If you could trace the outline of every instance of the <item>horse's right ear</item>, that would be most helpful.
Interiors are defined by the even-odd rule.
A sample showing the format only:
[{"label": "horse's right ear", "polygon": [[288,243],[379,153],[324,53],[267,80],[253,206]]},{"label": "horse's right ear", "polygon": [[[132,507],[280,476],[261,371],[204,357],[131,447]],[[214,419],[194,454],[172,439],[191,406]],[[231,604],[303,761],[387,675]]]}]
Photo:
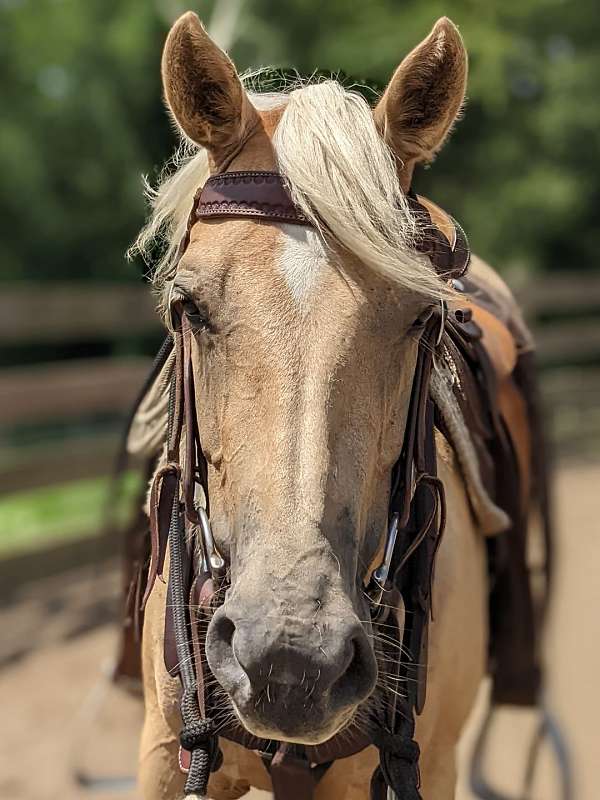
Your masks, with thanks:
[{"label": "horse's right ear", "polygon": [[220,160],[236,149],[248,129],[258,116],[247,97],[234,65],[227,55],[209,37],[196,14],[190,11],[177,20],[168,35],[162,56],[162,77],[165,96],[168,106],[180,128],[187,137],[196,143],[207,148],[216,159]]}]

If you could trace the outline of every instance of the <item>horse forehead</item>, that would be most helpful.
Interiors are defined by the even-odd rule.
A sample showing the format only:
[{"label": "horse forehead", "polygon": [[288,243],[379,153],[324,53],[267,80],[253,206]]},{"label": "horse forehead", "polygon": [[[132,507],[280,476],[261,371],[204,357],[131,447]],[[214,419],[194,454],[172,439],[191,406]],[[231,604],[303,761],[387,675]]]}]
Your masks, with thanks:
[{"label": "horse forehead", "polygon": [[313,296],[324,275],[330,270],[324,246],[321,238],[317,232],[309,227],[289,224],[279,225],[281,233],[274,258],[274,264],[277,272],[283,279],[292,299],[298,306],[304,307],[313,300]]},{"label": "horse forehead", "polygon": [[285,306],[304,315],[307,311],[333,303],[339,308],[352,303],[352,295],[348,288],[349,281],[333,264],[331,255],[318,231],[307,225],[256,221],[233,217],[217,221],[199,220],[192,229],[190,245],[180,264],[179,272],[196,276],[196,281],[207,288],[219,286],[226,272],[241,301],[256,304],[259,300],[262,309],[270,299],[275,310]]},{"label": "horse forehead", "polygon": [[[209,307],[213,298],[217,306],[228,297],[232,302],[231,308],[247,320],[261,321],[260,327],[275,335],[281,335],[290,348],[296,339],[295,332],[301,336],[304,350],[311,342],[321,342],[320,349],[330,350],[342,339],[350,338],[356,343],[361,331],[369,331],[375,313],[374,300],[387,300],[387,293],[377,292],[377,281],[372,281],[354,264],[349,270],[349,255],[343,259],[334,253],[318,231],[310,226],[232,218],[218,221],[200,221],[193,227],[191,244],[181,263],[179,272],[188,275],[190,284],[199,286],[199,294],[206,297]],[[376,315],[381,322],[386,315],[380,307]]]}]

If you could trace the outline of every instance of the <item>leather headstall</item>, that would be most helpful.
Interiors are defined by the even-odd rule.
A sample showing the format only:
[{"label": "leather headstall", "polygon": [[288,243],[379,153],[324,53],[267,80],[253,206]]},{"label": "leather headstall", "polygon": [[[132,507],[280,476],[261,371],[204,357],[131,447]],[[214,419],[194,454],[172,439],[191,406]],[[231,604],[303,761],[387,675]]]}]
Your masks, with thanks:
[{"label": "leather headstall", "polygon": [[[425,699],[427,625],[431,612],[431,584],[434,560],[445,522],[443,487],[436,475],[433,406],[428,391],[434,353],[448,316],[444,302],[434,307],[422,330],[402,451],[392,474],[388,532],[383,563],[367,580],[367,591],[373,602],[374,626],[385,616],[385,609],[401,596],[408,612],[405,631],[396,633],[410,654],[410,664],[400,664],[395,650],[388,654],[388,663],[397,663],[398,677],[408,680],[409,694],[407,701],[394,697],[364,734],[350,738],[346,732],[315,748],[260,741],[238,727],[219,728],[219,734],[260,752],[271,773],[276,800],[309,800],[320,777],[333,759],[350,756],[372,743],[380,749],[380,765],[372,780],[372,800],[385,800],[389,786],[404,800],[419,800],[418,747],[414,740],[414,713],[421,713]],[[155,475],[150,495],[151,557],[144,603],[148,599],[157,576],[161,578],[167,547],[171,553],[165,635],[165,660],[170,673],[180,675],[183,691],[181,705],[183,727],[180,738],[182,767],[187,771],[186,793],[205,795],[210,771],[220,766],[218,740],[210,713],[210,693],[206,692],[204,676],[204,637],[210,616],[226,588],[227,566],[214,545],[210,526],[207,472],[196,415],[194,380],[191,351],[193,333],[184,315],[173,309],[175,361],[169,399],[167,446],[167,463]],[[246,171],[213,175],[196,194],[179,254],[185,252],[192,227],[197,221],[239,218],[308,225],[307,217],[294,205],[286,178],[275,172]],[[452,218],[428,200],[411,194],[407,200],[418,221],[417,251],[428,258],[443,280],[461,277],[469,265],[469,247],[463,231]],[[181,464],[181,442],[185,429],[185,453]]]}]

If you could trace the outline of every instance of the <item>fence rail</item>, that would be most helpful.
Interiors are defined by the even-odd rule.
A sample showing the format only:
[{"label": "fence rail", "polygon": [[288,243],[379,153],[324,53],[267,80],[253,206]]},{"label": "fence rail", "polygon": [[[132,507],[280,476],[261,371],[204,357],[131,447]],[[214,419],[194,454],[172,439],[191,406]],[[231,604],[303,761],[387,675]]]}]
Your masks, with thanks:
[{"label": "fence rail", "polygon": [[0,462],[0,482],[1,492],[5,494],[31,489],[42,486],[50,486],[70,481],[97,477],[111,474],[114,468],[120,438],[117,432],[68,437],[60,442],[48,442],[31,446],[6,446],[2,448],[2,458]]},{"label": "fence rail", "polygon": [[72,360],[23,368],[9,368],[0,373],[0,404],[3,424],[39,423],[48,420],[61,420],[106,413],[123,413],[128,409],[148,372],[151,360],[147,358],[114,358],[108,359]]},{"label": "fence rail", "polygon": [[[134,398],[149,368],[150,358],[109,357],[57,362],[0,369],[0,430],[5,434],[0,442],[0,493],[75,478],[106,474],[112,461],[116,440],[116,431],[98,432],[90,421],[103,415],[123,416]],[[553,418],[553,435],[560,448],[575,449],[600,441],[600,276],[574,274],[566,276],[545,276],[522,287],[516,292],[537,338],[544,398]],[[0,294],[0,336],[7,347],[39,342],[62,344],[99,341],[119,342],[133,336],[159,334],[161,328],[155,310],[155,300],[147,287],[109,284],[57,284],[41,289],[25,283],[6,286]],[[39,441],[28,447],[15,447],[13,430],[47,423],[74,423],[75,433],[53,442]],[[85,434],[77,424],[77,420],[89,421]]]},{"label": "fence rail", "polygon": [[144,286],[123,284],[86,284],[56,283],[46,286],[24,282],[3,287],[0,296],[0,339],[4,344],[84,342],[101,339],[115,340],[120,337],[146,333],[157,329],[156,301],[149,289]]},{"label": "fence rail", "polygon": [[598,312],[600,308],[600,279],[597,274],[589,273],[574,273],[568,272],[564,274],[546,275],[531,278],[525,283],[519,280],[514,288],[526,316],[534,319],[542,315],[553,313],[563,314],[567,312],[582,314],[588,312]]},{"label": "fence rail", "polygon": [[[108,475],[114,462],[121,424],[148,372],[151,362],[149,357],[110,356],[49,362],[19,367],[6,367],[0,370],[0,494],[83,478]],[[43,288],[26,282],[4,286],[0,294],[0,336],[5,348],[36,344],[75,345],[99,342],[113,344],[116,351],[132,337],[160,335],[161,327],[155,310],[156,301],[148,287],[135,285],[56,283]]]}]

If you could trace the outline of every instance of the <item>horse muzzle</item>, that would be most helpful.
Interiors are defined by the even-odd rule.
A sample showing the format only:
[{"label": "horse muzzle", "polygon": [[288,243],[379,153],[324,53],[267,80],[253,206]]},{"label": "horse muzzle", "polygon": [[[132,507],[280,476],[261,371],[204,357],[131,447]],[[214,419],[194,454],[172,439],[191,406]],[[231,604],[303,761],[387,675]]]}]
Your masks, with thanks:
[{"label": "horse muzzle", "polygon": [[310,619],[291,616],[242,613],[226,603],[215,613],[208,630],[206,648],[207,659],[212,672],[230,698],[244,727],[257,736],[306,744],[318,744],[330,738],[351,719],[357,706],[366,699],[375,687],[377,672],[376,660],[367,633],[352,610],[342,616],[321,613]]}]

